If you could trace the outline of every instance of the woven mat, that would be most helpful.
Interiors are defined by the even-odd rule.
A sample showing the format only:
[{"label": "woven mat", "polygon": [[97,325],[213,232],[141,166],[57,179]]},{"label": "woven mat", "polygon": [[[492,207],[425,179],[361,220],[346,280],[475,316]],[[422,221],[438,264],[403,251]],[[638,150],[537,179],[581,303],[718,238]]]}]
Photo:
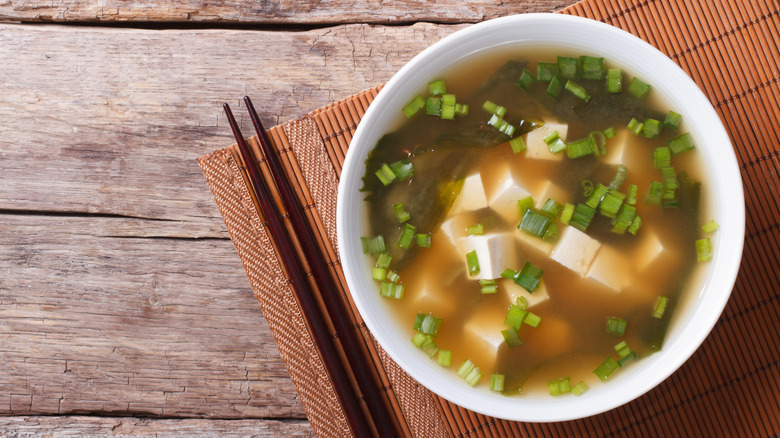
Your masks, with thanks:
[{"label": "woven mat", "polygon": [[[351,307],[355,325],[373,362],[375,375],[405,436],[774,436],[780,434],[780,264],[780,201],[780,154],[780,0],[585,0],[560,12],[599,20],[633,33],[661,50],[684,69],[705,92],[728,130],[738,158],[746,197],[746,232],[743,259],[733,293],[719,321],[700,349],[671,377],[645,395],[623,406],[594,417],[561,423],[521,423],[492,418],[471,412],[437,397],[403,372],[371,338],[350,300],[335,249],[335,208],[338,178],[353,132],[380,87],[365,91],[268,131],[296,186],[297,193],[319,235],[319,244]],[[245,182],[234,145],[198,159],[315,432],[321,436],[349,436],[348,426],[273,248]]]}]

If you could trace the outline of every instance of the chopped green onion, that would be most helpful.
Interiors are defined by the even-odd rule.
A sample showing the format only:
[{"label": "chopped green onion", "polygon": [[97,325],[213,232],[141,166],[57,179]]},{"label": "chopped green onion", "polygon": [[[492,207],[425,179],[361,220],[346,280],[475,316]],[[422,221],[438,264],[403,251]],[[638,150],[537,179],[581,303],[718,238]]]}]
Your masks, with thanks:
[{"label": "chopped green onion", "polygon": [[642,220],[640,216],[636,215],[628,229],[629,233],[633,234],[631,235],[636,235],[642,224]]},{"label": "chopped green onion", "polygon": [[419,112],[421,109],[425,107],[425,100],[420,96],[416,96],[413,100],[403,107],[402,112],[407,116],[405,117],[410,118]]},{"label": "chopped green onion", "polygon": [[402,248],[407,249],[410,247],[412,242],[416,235],[417,228],[411,224],[405,223],[400,237],[398,242],[398,246]]},{"label": "chopped green onion", "polygon": [[484,233],[484,228],[482,224],[476,224],[472,225],[469,225],[466,230],[468,235],[483,235]]},{"label": "chopped green onion", "polygon": [[635,184],[631,184],[628,189],[628,193],[625,202],[629,205],[635,205],[636,203],[638,191],[638,186]]},{"label": "chopped green onion", "polygon": [[533,198],[530,196],[516,201],[517,206],[520,218],[524,215],[526,211],[533,208],[534,204]]},{"label": "chopped green onion", "polygon": [[482,108],[486,111],[501,118],[506,114],[506,108],[502,106],[496,104],[491,101],[487,100],[483,104]]},{"label": "chopped green onion", "polygon": [[466,380],[467,383],[471,386],[475,386],[481,378],[482,374],[481,370],[477,367],[468,359],[464,361],[458,369],[457,374]]},{"label": "chopped green onion", "polygon": [[699,262],[706,261],[710,260],[712,258],[711,243],[710,238],[696,239],[697,259]]},{"label": "chopped green onion", "polygon": [[374,237],[361,237],[361,242],[364,255],[365,254],[379,254],[387,252],[383,236],[382,235],[378,235]]},{"label": "chopped green onion", "polygon": [[564,88],[578,98],[588,103],[591,97],[583,87],[568,79],[564,86]]},{"label": "chopped green onion", "polygon": [[578,76],[578,58],[558,56],[557,59],[558,71],[558,75],[563,79],[576,79]]},{"label": "chopped green onion", "polygon": [[388,270],[386,276],[386,280],[392,283],[398,283],[400,280],[400,275],[396,272],[392,270]]},{"label": "chopped green onion", "polygon": [[607,317],[607,323],[606,330],[611,333],[622,336],[625,332],[627,325],[627,321],[621,318],[615,317]]},{"label": "chopped green onion", "polygon": [[557,76],[558,70],[557,63],[543,62],[537,62],[537,81],[542,82],[547,82],[551,81],[553,77]]},{"label": "chopped green onion", "polygon": [[643,127],[641,133],[641,135],[647,138],[657,138],[660,134],[662,126],[662,122],[655,119],[647,118],[643,123]]},{"label": "chopped green onion", "polygon": [[662,176],[664,180],[664,187],[669,190],[675,190],[680,187],[679,182],[677,178],[676,173],[674,168],[670,166],[666,167],[660,168]]},{"label": "chopped green onion", "polygon": [[618,68],[611,68],[607,70],[606,81],[606,93],[620,93],[622,90],[622,70]]},{"label": "chopped green onion", "polygon": [[460,377],[465,378],[475,367],[475,365],[470,359],[466,359],[459,367],[457,370],[457,373]]},{"label": "chopped green onion", "polygon": [[632,224],[636,216],[636,208],[630,205],[624,204],[619,213],[615,218],[613,226],[612,231],[619,234],[623,234]]},{"label": "chopped green onion", "polygon": [[614,346],[614,349],[618,354],[620,358],[622,358],[628,355],[631,351],[626,341],[624,340]]},{"label": "chopped green onion", "polygon": [[506,268],[500,275],[504,278],[511,279],[513,280],[518,274],[518,271],[516,271],[510,268]]},{"label": "chopped green onion", "polygon": [[456,95],[454,94],[443,94],[442,97],[442,106],[454,106],[456,103]]},{"label": "chopped green onion", "polygon": [[387,269],[386,268],[378,267],[373,267],[372,272],[372,277],[374,280],[381,281],[385,279],[387,273]]},{"label": "chopped green onion", "polygon": [[604,58],[600,57],[584,56],[579,56],[579,64],[580,74],[582,79],[597,80],[603,79],[605,75],[606,67]]},{"label": "chopped green onion", "polygon": [[379,169],[375,172],[376,176],[380,179],[384,186],[387,186],[396,180],[396,174],[389,165],[385,163],[381,165]]},{"label": "chopped green onion", "polygon": [[677,155],[684,152],[695,148],[695,147],[689,133],[684,133],[668,140],[667,144],[670,148],[673,155]]},{"label": "chopped green onion", "polygon": [[481,286],[480,290],[482,294],[495,294],[497,291],[497,284],[496,280],[492,279],[483,279],[478,281]]},{"label": "chopped green onion", "polygon": [[466,254],[467,265],[470,276],[475,276],[479,274],[480,268],[476,250],[473,250]]},{"label": "chopped green onion", "polygon": [[587,136],[591,138],[594,144],[594,151],[597,156],[601,156],[606,154],[606,142],[607,138],[603,132],[597,131],[593,131]]},{"label": "chopped green onion", "polygon": [[441,111],[440,114],[440,118],[443,120],[451,120],[455,118],[455,105],[442,105]]},{"label": "chopped green onion", "polygon": [[505,376],[502,374],[495,373],[490,375],[490,382],[489,389],[495,392],[499,392],[503,391],[504,387]]},{"label": "chopped green onion", "polygon": [[595,138],[592,134],[584,138],[571,142],[566,145],[566,152],[568,157],[573,159],[588,155],[591,155],[597,152],[598,149],[596,143]]},{"label": "chopped green onion", "polygon": [[558,131],[554,131],[545,137],[544,137],[543,141],[547,144],[550,151],[554,154],[562,151],[566,149],[566,145],[564,141],[560,137]]},{"label": "chopped green onion", "polygon": [[438,364],[444,367],[449,367],[451,364],[452,353],[451,350],[445,350],[441,349],[438,351],[437,360]]},{"label": "chopped green onion", "polygon": [[644,203],[648,204],[657,205],[661,203],[664,187],[663,182],[651,181],[649,189]]},{"label": "chopped green onion", "polygon": [[536,82],[536,78],[526,69],[523,69],[520,78],[516,81],[516,85],[517,85],[527,92],[531,85]]},{"label": "chopped green onion", "polygon": [[528,292],[533,293],[538,287],[543,274],[543,270],[535,266],[529,262],[526,262],[523,267],[515,278],[513,278],[514,282],[528,291]]},{"label": "chopped green onion", "polygon": [[632,118],[627,125],[627,129],[637,135],[639,135],[641,132],[643,128],[643,123],[638,121],[636,118]]},{"label": "chopped green onion", "polygon": [[620,365],[616,360],[611,357],[607,357],[593,372],[600,380],[605,381],[614,371],[618,369]]},{"label": "chopped green onion", "polygon": [[418,247],[425,248],[430,248],[432,247],[431,238],[431,234],[429,233],[418,233],[416,236],[417,243]]},{"label": "chopped green onion", "polygon": [[633,78],[630,84],[629,83],[628,91],[630,94],[638,99],[642,99],[649,93],[650,89],[650,85],[645,83],[637,78]]},{"label": "chopped green onion", "polygon": [[388,253],[382,253],[384,254],[380,254],[378,258],[376,263],[376,267],[384,268],[388,268],[393,258],[393,256]]},{"label": "chopped green onion", "polygon": [[468,114],[469,106],[470,105],[466,104],[456,103],[454,109],[455,115],[460,116],[464,116]]},{"label": "chopped green onion", "polygon": [[619,366],[621,367],[626,366],[624,365],[632,360],[636,360],[638,357],[637,352],[632,350],[630,353],[625,356],[620,358],[618,361]]},{"label": "chopped green onion", "polygon": [[621,193],[614,190],[609,190],[609,192],[604,196],[600,205],[600,211],[602,215],[611,218],[616,218],[618,213],[623,205],[623,202],[625,198],[625,195]]},{"label": "chopped green onion", "polygon": [[522,137],[517,137],[508,141],[509,144],[512,150],[515,154],[517,154],[525,150],[526,150],[526,145]]},{"label": "chopped green onion", "polygon": [[502,330],[501,333],[506,343],[510,348],[524,344],[519,335],[519,333],[516,329],[512,328],[507,328],[509,329]]},{"label": "chopped green onion", "polygon": [[414,175],[414,169],[413,165],[410,161],[406,160],[400,160],[389,165],[397,180],[402,181],[406,180],[410,178]]},{"label": "chopped green onion", "polygon": [[564,84],[560,77],[557,75],[552,77],[548,86],[546,93],[553,98],[557,98],[563,88]]},{"label": "chopped green onion", "polygon": [[413,336],[412,340],[412,344],[421,349],[431,358],[439,351],[439,349],[434,340],[432,336],[419,332]]},{"label": "chopped green onion", "polygon": [[393,204],[393,207],[396,219],[402,224],[410,219],[410,215],[405,209],[402,203],[398,202],[398,203]]},{"label": "chopped green onion", "polygon": [[654,149],[653,154],[654,166],[658,169],[665,167],[669,167],[671,164],[671,150],[668,146],[666,147],[658,147]]},{"label": "chopped green onion", "polygon": [[673,111],[669,111],[663,123],[667,127],[673,130],[676,130],[681,120],[681,115]]},{"label": "chopped green onion", "polygon": [[541,321],[541,317],[529,311],[525,317],[523,321],[523,323],[524,323],[532,327],[537,328],[539,325]]},{"label": "chopped green onion", "polygon": [[585,392],[589,388],[587,384],[583,381],[581,381],[575,385],[572,389],[572,393],[576,396],[578,396]]},{"label": "chopped green onion", "polygon": [[542,240],[553,241],[557,240],[558,234],[558,230],[557,223],[553,222],[550,222],[545,229],[545,231],[542,236]]},{"label": "chopped green onion", "polygon": [[571,392],[570,378],[566,377],[562,378],[548,382],[548,388],[551,396],[556,396]]},{"label": "chopped green onion", "polygon": [[659,319],[663,318],[666,308],[668,304],[668,297],[664,296],[659,296],[655,304],[652,314],[653,318]]},{"label": "chopped green onion", "polygon": [[521,222],[518,227],[520,230],[537,237],[542,238],[548,225],[551,221],[550,217],[528,208],[523,215]]},{"label": "chopped green onion", "polygon": [[719,226],[715,220],[711,220],[702,226],[703,231],[708,234],[710,234],[718,229]]},{"label": "chopped green onion", "polygon": [[559,203],[550,197],[545,203],[540,210],[540,213],[545,215],[553,219],[556,219],[558,215],[561,211],[563,206]]},{"label": "chopped green onion", "polygon": [[574,211],[574,205],[569,203],[565,203],[564,206],[560,216],[559,221],[564,224],[569,224],[571,218]]},{"label": "chopped green onion", "polygon": [[614,191],[619,190],[626,178],[627,174],[627,166],[618,164],[616,167],[617,171],[615,176],[613,178],[608,187]]},{"label": "chopped green onion", "polygon": [[403,298],[404,289],[404,285],[399,283],[395,283],[387,281],[383,281],[380,285],[380,296],[392,298],[399,299]]},{"label": "chopped green onion", "polygon": [[440,80],[433,81],[429,83],[429,94],[434,96],[438,96],[442,95],[446,93],[446,85],[444,79],[438,79]]},{"label": "chopped green onion", "polygon": [[581,184],[584,190],[583,191],[583,196],[588,197],[593,193],[594,189],[593,183],[589,180],[583,180]]},{"label": "chopped green onion", "polygon": [[579,203],[575,207],[569,225],[574,227],[583,232],[585,232],[589,226],[592,220],[595,215],[595,209],[587,205]]},{"label": "chopped green onion", "polygon": [[527,310],[518,306],[514,304],[510,304],[507,310],[506,316],[504,321],[504,325],[518,332],[528,312]]},{"label": "chopped green onion", "polygon": [[432,96],[428,96],[426,100],[425,110],[427,115],[433,115],[437,116],[441,115],[442,101],[441,97]]},{"label": "chopped green onion", "polygon": [[497,129],[501,132],[511,137],[514,133],[516,129],[515,127],[507,122],[500,116],[493,114],[487,123],[488,125],[492,126]]},{"label": "chopped green onion", "polygon": [[609,127],[603,131],[604,136],[608,139],[610,139],[616,136],[618,134],[617,133],[614,127],[611,126]]},{"label": "chopped green onion", "polygon": [[422,333],[436,337],[440,328],[442,322],[442,318],[434,317],[432,314],[418,313],[416,319],[414,326],[414,329]]},{"label": "chopped green onion", "polygon": [[598,207],[604,197],[609,191],[609,187],[599,183],[592,192],[589,196],[585,203],[585,205],[594,209]]}]

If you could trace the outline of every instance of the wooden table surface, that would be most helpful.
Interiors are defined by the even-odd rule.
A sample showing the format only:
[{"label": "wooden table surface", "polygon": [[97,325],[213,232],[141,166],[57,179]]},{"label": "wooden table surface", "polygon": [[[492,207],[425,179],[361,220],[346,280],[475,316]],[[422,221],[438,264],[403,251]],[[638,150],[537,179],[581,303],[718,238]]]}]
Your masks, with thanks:
[{"label": "wooden table surface", "polygon": [[[309,435],[313,433],[195,158],[233,143],[221,106],[225,101],[236,106],[244,95],[251,95],[266,127],[296,118],[331,102],[382,83],[421,49],[468,24],[513,13],[556,11],[574,2],[570,0],[522,0],[508,4],[481,0],[320,2],[309,0],[250,2],[242,0],[133,2],[120,0],[51,2],[0,0],[0,347],[0,436],[142,435],[209,436],[251,435],[272,436]],[[244,116],[244,132],[252,131]]]}]

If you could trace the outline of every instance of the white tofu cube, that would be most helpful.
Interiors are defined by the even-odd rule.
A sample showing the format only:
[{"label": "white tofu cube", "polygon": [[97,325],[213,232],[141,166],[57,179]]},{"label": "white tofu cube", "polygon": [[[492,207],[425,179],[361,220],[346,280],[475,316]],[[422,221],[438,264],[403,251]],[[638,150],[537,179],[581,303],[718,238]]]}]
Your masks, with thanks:
[{"label": "white tofu cube", "polygon": [[501,332],[507,328],[503,324],[504,316],[495,312],[477,312],[463,325],[463,344],[470,346],[471,354],[481,357],[480,362],[475,364],[482,369],[485,373],[494,368],[495,363],[499,349],[505,342],[504,338]]},{"label": "white tofu cube", "polygon": [[631,279],[633,273],[628,258],[622,253],[616,249],[605,245],[600,248],[587,272],[586,277],[596,281],[604,286],[613,292],[621,292]]},{"label": "white tofu cube", "polygon": [[480,174],[476,173],[465,178],[463,186],[460,193],[454,203],[449,214],[453,215],[468,211],[473,211],[488,207],[488,203]]},{"label": "white tofu cube", "polygon": [[[461,239],[467,236],[467,229],[468,227],[477,223],[473,215],[469,213],[462,213],[457,215],[448,217],[440,226],[439,232],[456,248],[459,248],[459,243]],[[434,236],[437,243],[443,239],[438,239]]]},{"label": "white tofu cube", "polygon": [[539,253],[548,257],[552,251],[554,244],[532,235],[518,229],[517,231],[513,233],[518,244],[518,254],[521,258],[528,259],[524,254],[530,253],[536,255]]},{"label": "white tofu cube", "polygon": [[496,186],[492,193],[488,196],[488,206],[505,220],[511,223],[519,223],[520,219],[516,201],[527,198],[531,195],[519,182],[511,173],[509,166],[502,169],[502,174],[498,177]]},{"label": "white tofu cube", "polygon": [[465,255],[473,250],[476,252],[480,268],[479,274],[469,277],[473,279],[494,279],[499,278],[501,273],[508,267],[516,265],[516,258],[513,233],[494,233],[494,234],[475,236],[469,236],[461,239],[459,243],[459,249],[463,255],[464,265],[468,273],[468,266]]},{"label": "white tofu cube", "polygon": [[410,300],[412,304],[412,308],[422,312],[429,312],[434,311],[438,317],[449,317],[455,310],[456,301],[452,299],[447,294],[435,293],[435,289],[426,284],[415,288],[408,287],[405,293],[404,300]]},{"label": "white tofu cube", "polygon": [[521,296],[525,298],[528,304],[529,309],[549,299],[549,295],[543,279],[539,284],[538,288],[532,293],[530,293],[525,289],[515,283],[510,279],[504,279],[499,282],[499,293],[503,293],[508,299],[509,303],[515,303],[517,297]]},{"label": "white tofu cube", "polygon": [[601,245],[598,241],[592,238],[586,234],[571,226],[567,226],[559,230],[559,235],[557,243],[552,251],[551,258],[564,266],[577,273],[581,276],[585,275]]},{"label": "white tofu cube", "polygon": [[548,145],[545,143],[544,138],[557,131],[560,138],[564,141],[566,141],[568,125],[555,122],[547,122],[542,126],[527,133],[526,142],[527,149],[525,153],[527,158],[546,160],[562,160],[565,154],[565,151],[554,154],[550,151]]},{"label": "white tofu cube", "polygon": [[599,160],[604,163],[617,165],[620,164],[626,164],[626,153],[628,140],[628,136],[634,134],[625,129],[622,129],[611,139],[606,140],[606,154]]},{"label": "white tofu cube", "polygon": [[556,184],[550,181],[547,181],[536,194],[534,197],[537,209],[541,209],[548,199],[553,199],[563,205],[570,200],[570,195],[566,191]]},{"label": "white tofu cube", "polygon": [[657,259],[664,252],[664,247],[654,232],[642,230],[643,232],[639,233],[639,238],[641,239],[632,257],[635,266],[640,272],[644,270]]}]

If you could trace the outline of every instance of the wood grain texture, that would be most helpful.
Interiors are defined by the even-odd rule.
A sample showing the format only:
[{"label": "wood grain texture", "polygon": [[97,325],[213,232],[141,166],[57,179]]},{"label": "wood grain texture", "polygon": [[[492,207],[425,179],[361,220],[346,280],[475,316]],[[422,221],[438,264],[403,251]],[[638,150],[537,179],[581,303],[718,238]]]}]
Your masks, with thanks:
[{"label": "wood grain texture", "polygon": [[523,0],[512,2],[494,2],[487,0],[442,0],[434,2],[418,0],[406,1],[360,0],[355,2],[345,1],[283,0],[256,2],[230,0],[217,2],[195,0],[154,2],[111,0],[97,2],[89,0],[75,0],[60,2],[13,0],[0,0],[0,20],[14,20],[38,22],[66,22],[70,21],[97,22],[170,22],[244,24],[270,24],[321,25],[355,23],[406,23],[415,22],[456,23],[477,22],[510,14],[534,12],[547,12],[560,9],[574,2],[563,0]]},{"label": "wood grain texture", "polygon": [[18,416],[20,417],[0,417],[0,438],[30,438],[44,436],[48,438],[97,437],[138,437],[161,436],[172,438],[211,437],[228,438],[251,437],[305,437],[314,436],[311,428],[305,420],[216,420],[194,419],[159,419],[124,417],[106,417],[72,416],[50,417]]}]

